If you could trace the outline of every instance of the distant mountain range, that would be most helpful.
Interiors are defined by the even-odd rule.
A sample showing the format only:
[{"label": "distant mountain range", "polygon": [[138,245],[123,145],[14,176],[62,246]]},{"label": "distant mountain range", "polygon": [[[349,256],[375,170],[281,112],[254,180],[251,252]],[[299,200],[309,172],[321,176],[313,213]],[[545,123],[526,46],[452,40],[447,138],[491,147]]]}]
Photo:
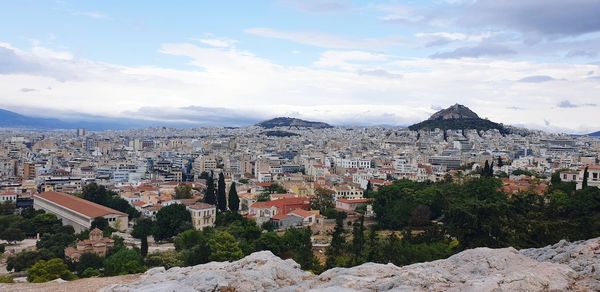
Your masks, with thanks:
[{"label": "distant mountain range", "polygon": [[588,134],[588,136],[599,137],[600,137],[600,131],[599,131],[592,133]]},{"label": "distant mountain range", "polygon": [[278,127],[286,127],[307,128],[320,129],[329,128],[334,127],[326,123],[320,122],[308,121],[295,118],[285,117],[279,117],[272,119],[258,123],[256,126],[262,127],[268,129]]},{"label": "distant mountain range", "polygon": [[69,129],[84,128],[95,131],[106,130],[117,130],[137,128],[165,126],[174,127],[191,127],[187,124],[171,122],[157,121],[138,119],[118,118],[95,116],[79,116],[67,119],[45,118],[22,115],[8,110],[0,109],[0,127],[7,128],[49,129]]},{"label": "distant mountain range", "polygon": [[430,118],[422,122],[409,126],[409,129],[415,131],[423,129],[430,129],[430,130],[438,128],[442,130],[463,130],[470,129],[486,131],[492,129],[496,129],[503,133],[507,133],[511,131],[508,128],[501,124],[490,121],[489,120],[480,118],[477,114],[464,105],[456,104],[447,108],[434,113]]}]

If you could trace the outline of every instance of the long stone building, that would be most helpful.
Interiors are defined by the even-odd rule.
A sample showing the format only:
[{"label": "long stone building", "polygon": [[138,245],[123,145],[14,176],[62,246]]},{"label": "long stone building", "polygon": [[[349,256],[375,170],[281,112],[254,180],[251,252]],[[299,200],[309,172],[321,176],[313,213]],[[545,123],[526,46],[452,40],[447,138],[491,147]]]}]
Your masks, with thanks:
[{"label": "long stone building", "polygon": [[80,198],[66,193],[56,192],[44,192],[34,196],[34,209],[41,209],[49,213],[55,214],[58,218],[62,220],[63,225],[72,225],[76,232],[80,232],[91,227],[91,224],[94,219],[99,217],[106,218],[111,226],[117,230],[124,231],[128,226],[128,216],[124,213]]}]

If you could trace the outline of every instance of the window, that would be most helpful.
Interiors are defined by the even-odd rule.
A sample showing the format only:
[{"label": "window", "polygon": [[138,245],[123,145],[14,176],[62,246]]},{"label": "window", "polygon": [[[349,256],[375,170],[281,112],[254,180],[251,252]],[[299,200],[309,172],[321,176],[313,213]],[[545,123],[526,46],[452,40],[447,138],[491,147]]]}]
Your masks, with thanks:
[{"label": "window", "polygon": [[573,180],[576,180],[576,175],[573,175]]},{"label": "window", "polygon": [[597,180],[598,178],[598,173],[593,173],[592,177],[593,177],[594,180]]}]

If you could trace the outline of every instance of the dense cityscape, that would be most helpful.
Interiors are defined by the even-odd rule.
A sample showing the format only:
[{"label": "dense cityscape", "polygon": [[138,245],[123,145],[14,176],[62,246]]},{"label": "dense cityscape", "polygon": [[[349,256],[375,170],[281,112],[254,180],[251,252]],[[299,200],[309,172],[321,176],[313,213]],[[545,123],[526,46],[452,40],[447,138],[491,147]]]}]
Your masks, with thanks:
[{"label": "dense cityscape", "polygon": [[[390,262],[401,265],[444,258],[462,250],[480,246],[530,248],[551,244],[561,239],[579,240],[598,236],[600,185],[600,141],[597,137],[547,133],[522,129],[430,129],[337,127],[290,118],[279,118],[248,127],[180,129],[159,128],[119,131],[5,129],[1,131],[2,146],[0,239],[4,239],[2,269],[10,274],[1,279],[18,279],[21,275],[31,282],[139,273],[156,266],[173,267],[239,259],[256,251],[267,250],[285,258],[293,258],[304,269],[317,273],[333,267],[351,267],[367,262]],[[434,115],[429,119],[451,127],[456,121],[475,123],[477,116],[464,106],[455,105]],[[48,273],[61,267],[64,274]]]},{"label": "dense cityscape", "polygon": [[600,0],[419,0],[122,1],[24,0],[0,2],[0,292],[209,292],[283,292],[600,291]]}]

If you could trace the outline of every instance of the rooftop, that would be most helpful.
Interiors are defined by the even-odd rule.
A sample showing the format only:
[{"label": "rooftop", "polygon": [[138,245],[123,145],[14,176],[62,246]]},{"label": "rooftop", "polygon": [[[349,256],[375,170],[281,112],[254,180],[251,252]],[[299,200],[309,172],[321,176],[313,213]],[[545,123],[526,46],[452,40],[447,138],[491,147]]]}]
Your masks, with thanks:
[{"label": "rooftop", "polygon": [[126,216],[127,214],[95,203],[66,193],[58,192],[44,192],[33,196],[35,200],[43,200],[48,201],[88,217],[93,218],[100,217],[112,214],[117,215]]}]

